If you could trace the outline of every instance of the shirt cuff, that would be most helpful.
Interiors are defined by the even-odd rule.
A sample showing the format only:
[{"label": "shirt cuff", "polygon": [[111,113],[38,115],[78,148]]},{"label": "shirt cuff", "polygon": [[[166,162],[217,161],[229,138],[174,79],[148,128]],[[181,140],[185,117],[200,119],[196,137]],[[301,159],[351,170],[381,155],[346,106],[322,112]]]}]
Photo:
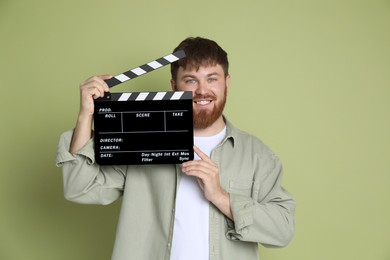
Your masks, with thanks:
[{"label": "shirt cuff", "polygon": [[248,231],[248,226],[253,224],[253,220],[254,208],[255,207],[254,202],[251,198],[244,196],[230,193],[230,201],[231,209],[234,221],[228,220],[228,229],[226,235],[228,239],[235,240],[241,240],[243,235],[245,235]]},{"label": "shirt cuff", "polygon": [[70,145],[72,138],[73,134],[73,130],[68,130],[70,131],[65,132],[60,136],[60,140],[58,145],[56,161],[56,164],[58,167],[63,165],[64,163],[74,161],[78,159],[79,155],[80,155],[86,158],[88,163],[92,165],[95,161],[94,144],[93,138],[92,138],[86,143],[84,147],[77,151],[75,155],[71,154],[69,151]]}]

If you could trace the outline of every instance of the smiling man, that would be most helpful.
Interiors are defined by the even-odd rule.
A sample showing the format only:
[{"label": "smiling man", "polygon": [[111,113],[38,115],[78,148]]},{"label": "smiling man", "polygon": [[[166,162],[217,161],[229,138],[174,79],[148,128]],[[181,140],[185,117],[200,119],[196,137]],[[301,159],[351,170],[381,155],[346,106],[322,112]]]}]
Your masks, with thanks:
[{"label": "smiling man", "polygon": [[61,136],[56,163],[63,166],[64,190],[67,199],[80,203],[108,204],[123,196],[122,206],[112,260],[138,259],[153,260],[234,260],[238,259],[253,260],[258,259],[258,243],[268,246],[279,247],[286,246],[292,238],[294,231],[294,218],[295,202],[291,195],[281,186],[282,168],[280,161],[259,139],[236,128],[224,117],[223,112],[227,97],[230,78],[227,54],[217,43],[211,40],[198,37],[185,39],[175,50],[184,50],[187,57],[171,65],[171,86],[174,91],[193,91],[194,145],[195,159],[179,165],[107,166],[99,166],[94,162],[92,124],[94,99],[103,96],[108,87],[104,80],[112,76],[96,76],[88,79],[80,85],[81,101],[79,114],[75,129],[67,132]]}]

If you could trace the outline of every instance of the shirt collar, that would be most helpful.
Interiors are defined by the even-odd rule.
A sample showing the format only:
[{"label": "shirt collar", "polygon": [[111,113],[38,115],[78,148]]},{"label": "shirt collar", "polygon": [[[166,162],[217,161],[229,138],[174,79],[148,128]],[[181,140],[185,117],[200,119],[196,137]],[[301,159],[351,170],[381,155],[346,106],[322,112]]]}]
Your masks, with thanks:
[{"label": "shirt collar", "polygon": [[226,126],[226,135],[222,143],[229,141],[232,145],[234,149],[235,143],[236,133],[235,128],[226,117],[227,116],[223,116]]}]

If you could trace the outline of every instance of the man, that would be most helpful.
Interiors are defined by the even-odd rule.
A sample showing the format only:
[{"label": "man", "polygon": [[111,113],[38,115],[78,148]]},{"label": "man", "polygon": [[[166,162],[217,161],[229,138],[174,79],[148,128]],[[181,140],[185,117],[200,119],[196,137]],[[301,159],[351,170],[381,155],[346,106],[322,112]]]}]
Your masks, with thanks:
[{"label": "man", "polygon": [[61,135],[56,163],[63,166],[64,189],[65,197],[69,200],[82,203],[108,204],[123,196],[122,205],[112,260],[135,259],[144,260],[217,260],[258,259],[258,243],[268,246],[281,247],[288,244],[294,234],[294,218],[295,202],[291,195],[281,187],[282,167],[278,158],[257,138],[241,131],[233,126],[223,115],[230,79],[228,69],[229,65],[226,52],[214,41],[198,37],[185,39],[174,51],[184,49],[187,57],[171,65],[172,89],[176,91],[193,91],[194,141],[195,160],[186,162],[181,165],[155,165],[99,166],[94,161],[92,124],[94,107],[93,100],[104,95],[108,88],[104,81],[112,76],[96,76],[88,79],[80,85],[81,98],[79,115],[75,129]]}]

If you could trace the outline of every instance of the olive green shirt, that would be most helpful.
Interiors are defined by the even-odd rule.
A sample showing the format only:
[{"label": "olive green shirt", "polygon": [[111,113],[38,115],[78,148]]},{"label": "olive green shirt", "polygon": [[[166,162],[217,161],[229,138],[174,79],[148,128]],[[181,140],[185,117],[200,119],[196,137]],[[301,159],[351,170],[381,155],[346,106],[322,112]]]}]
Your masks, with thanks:
[{"label": "olive green shirt", "polygon": [[[180,165],[136,165],[102,166],[97,165],[94,160],[93,138],[75,155],[68,153],[73,131],[67,131],[60,136],[56,164],[62,167],[65,199],[84,204],[108,204],[123,196],[121,209],[112,260],[169,260],[174,225],[176,193],[181,175]],[[219,165],[221,187],[229,193],[232,213],[234,221],[229,219],[210,203],[209,220],[209,260],[255,260],[259,258],[258,243],[272,247],[285,247],[293,237],[295,201],[291,195],[281,187],[282,175],[282,168],[280,160],[257,138],[234,127],[227,121],[227,133],[222,143],[213,150],[211,159]]]}]

